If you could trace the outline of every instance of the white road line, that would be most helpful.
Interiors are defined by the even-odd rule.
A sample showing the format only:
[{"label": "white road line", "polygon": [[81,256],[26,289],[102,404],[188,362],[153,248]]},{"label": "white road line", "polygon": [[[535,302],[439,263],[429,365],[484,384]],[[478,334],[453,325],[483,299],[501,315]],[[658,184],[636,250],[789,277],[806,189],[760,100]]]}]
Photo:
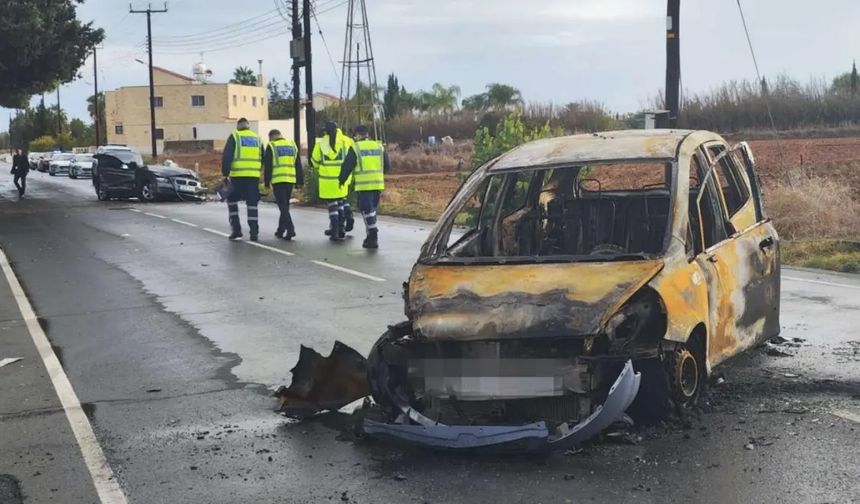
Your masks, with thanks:
[{"label": "white road line", "polygon": [[189,222],[184,221],[179,219],[171,218],[170,220],[173,222],[184,225],[192,227],[198,227],[197,225]]},{"label": "white road line", "polygon": [[260,248],[284,255],[289,256],[294,256],[295,254],[291,252],[274,247],[259,243],[260,242],[251,242],[247,242],[247,244]]},{"label": "white road line", "polygon": [[[378,282],[386,282],[385,279],[326,262],[322,261],[312,260],[312,263],[325,267],[362,278]],[[249,245],[287,256],[295,256],[294,253],[257,242],[245,241]],[[224,237],[229,237],[230,235],[214,229],[203,227],[202,230]],[[199,227],[198,225],[176,219],[170,218],[170,220],[177,223],[194,227]],[[147,212],[142,212],[146,215],[166,219],[165,217]]]},{"label": "white road line", "polygon": [[143,213],[143,211],[139,209],[133,208],[129,208],[128,210],[132,212],[139,213]]},{"label": "white road line", "polygon": [[229,237],[230,235],[226,233],[224,233],[220,231],[209,228],[201,228],[205,231],[224,237]]},{"label": "white road line", "polygon": [[852,289],[860,289],[860,285],[854,285],[838,283],[816,280],[807,279],[796,277],[786,276],[782,276],[783,279],[793,281],[824,285]]},{"label": "white road line", "polygon": [[853,412],[845,410],[834,410],[830,413],[834,415],[834,416],[860,424],[860,414]]},{"label": "white road line", "polygon": [[149,216],[158,218],[163,219],[164,219],[168,218],[162,215],[161,215],[148,212],[143,212],[144,214]]},{"label": "white road line", "polygon": [[363,273],[347,268],[333,264],[316,260],[311,261],[315,264],[332,269],[349,274],[366,279],[378,282],[385,282],[386,280],[382,278],[377,277]]},{"label": "white road line", "polygon": [[31,337],[47,370],[58,397],[62,405],[96,489],[101,504],[127,504],[127,499],[116,479],[75,392],[37,319],[36,315],[8,261],[4,252],[0,249],[0,265],[13,294]]}]

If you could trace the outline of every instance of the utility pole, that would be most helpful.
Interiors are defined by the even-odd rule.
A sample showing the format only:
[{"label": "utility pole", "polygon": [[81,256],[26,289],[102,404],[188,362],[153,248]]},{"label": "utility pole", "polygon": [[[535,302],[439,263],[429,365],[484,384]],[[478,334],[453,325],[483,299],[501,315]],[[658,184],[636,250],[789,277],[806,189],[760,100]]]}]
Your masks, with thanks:
[{"label": "utility pole", "polygon": [[673,128],[677,126],[680,109],[680,24],[679,16],[680,12],[680,0],[668,0],[667,15],[667,41],[666,50],[667,58],[666,75],[665,102],[668,113],[667,124],[661,124],[661,127]]},{"label": "utility pole", "polygon": [[56,91],[57,97],[57,120],[58,136],[62,134],[62,120],[60,100],[60,85],[59,83]]},{"label": "utility pole", "polygon": [[[301,152],[301,119],[300,115],[301,111],[300,94],[300,71],[304,56],[304,45],[302,41],[302,26],[299,14],[299,0],[292,0],[292,28],[291,57],[293,61],[292,68],[293,125],[294,141]],[[308,158],[312,151],[308,149]]]},{"label": "utility pole", "polygon": [[145,13],[147,17],[147,38],[149,77],[150,110],[151,144],[152,158],[157,160],[156,126],[154,100],[155,97],[154,92],[153,61],[152,46],[151,13],[167,13],[167,4],[165,3],[163,9],[153,10],[150,3],[146,10],[134,10],[130,3],[130,13]]},{"label": "utility pole", "polygon": [[306,97],[305,119],[306,123],[308,150],[309,158],[313,151],[316,137],[315,124],[315,112],[313,104],[312,52],[311,41],[311,0],[303,0],[303,10],[304,54]]},{"label": "utility pole", "polygon": [[99,102],[98,79],[97,54],[97,49],[94,45],[93,49],[94,79],[94,125],[96,141],[96,148],[100,147],[100,123]]}]

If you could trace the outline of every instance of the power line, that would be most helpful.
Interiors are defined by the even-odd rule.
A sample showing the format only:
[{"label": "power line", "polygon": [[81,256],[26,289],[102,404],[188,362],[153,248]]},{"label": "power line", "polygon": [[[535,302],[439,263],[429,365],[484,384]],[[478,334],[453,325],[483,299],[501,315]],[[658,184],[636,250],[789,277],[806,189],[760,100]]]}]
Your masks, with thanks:
[{"label": "power line", "polygon": [[778,133],[772,112],[769,96],[765,93],[764,84],[757,61],[750,34],[741,3],[741,0],[737,0],[737,4],[751,55],[755,69],[758,83],[761,88],[770,122],[774,132]]},{"label": "power line", "polygon": [[198,32],[190,34],[178,35],[173,35],[161,37],[162,40],[177,40],[175,41],[194,39],[204,39],[222,32],[245,31],[248,27],[248,23],[257,22],[261,18],[268,17],[277,13],[277,9],[271,10],[244,20],[229,24],[212,30],[208,30],[204,32]]},{"label": "power line", "polygon": [[180,55],[197,54],[201,52],[209,53],[223,51],[245,46],[253,44],[287,34],[290,32],[287,28],[274,32],[266,36],[253,39],[243,43],[231,43],[224,45],[209,47],[204,49],[184,50],[176,50],[172,49],[162,50],[157,50],[156,53],[163,55]]},{"label": "power line", "polygon": [[311,6],[311,13],[314,19],[315,23],[322,41],[329,60],[333,70],[336,76],[338,81],[340,81],[340,76],[333,58],[331,54],[322,30],[316,13],[317,7],[315,0]]},{"label": "power line", "polygon": [[224,33],[207,38],[193,41],[175,41],[158,39],[153,42],[158,47],[177,48],[202,47],[208,44],[220,44],[228,41],[237,40],[242,40],[248,38],[248,33],[263,32],[282,24],[282,20],[278,18],[267,20],[246,26],[243,30],[232,33]]}]

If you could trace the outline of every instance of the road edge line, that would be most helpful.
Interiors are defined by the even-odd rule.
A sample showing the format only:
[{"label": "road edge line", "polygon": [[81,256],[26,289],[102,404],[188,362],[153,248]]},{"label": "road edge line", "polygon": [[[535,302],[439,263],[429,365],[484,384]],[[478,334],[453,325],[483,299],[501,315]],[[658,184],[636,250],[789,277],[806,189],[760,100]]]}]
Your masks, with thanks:
[{"label": "road edge line", "polygon": [[47,371],[77,442],[101,503],[106,504],[127,504],[127,498],[116,479],[77,396],[36,316],[35,312],[9,262],[4,250],[0,247],[0,267],[12,292],[29,333]]},{"label": "road edge line", "polygon": [[837,287],[843,288],[854,289],[860,289],[860,285],[855,285],[840,283],[831,282],[820,280],[810,279],[806,279],[798,277],[783,275],[782,279],[799,282],[815,284]]}]

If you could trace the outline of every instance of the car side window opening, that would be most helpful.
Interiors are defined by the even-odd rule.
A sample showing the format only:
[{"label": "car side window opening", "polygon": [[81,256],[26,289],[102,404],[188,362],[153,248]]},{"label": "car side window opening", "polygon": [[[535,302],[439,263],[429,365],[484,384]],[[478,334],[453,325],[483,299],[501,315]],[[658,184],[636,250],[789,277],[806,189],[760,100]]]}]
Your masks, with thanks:
[{"label": "car side window opening", "polygon": [[744,143],[736,147],[736,151],[738,162],[746,169],[747,179],[749,180],[755,206],[756,216],[756,221],[761,222],[767,219],[766,213],[764,209],[764,198],[759,175],[755,167],[755,162],[749,149]]},{"label": "car side window opening", "polygon": [[694,249],[697,255],[711,247],[727,239],[732,233],[729,227],[730,225],[725,217],[721,201],[721,194],[715,177],[716,167],[706,169],[700,165],[700,186],[697,192],[693,207],[696,212],[696,218],[699,228],[699,243]]},{"label": "car side window opening", "polygon": [[468,231],[454,242],[454,232],[447,238],[448,245],[440,254],[445,258],[567,258],[571,260],[610,260],[614,257],[643,258],[657,255],[663,251],[672,205],[671,190],[671,162],[640,162],[600,163],[551,169],[529,170],[491,174],[464,204],[448,226],[461,226],[469,219]]},{"label": "car side window opening", "polygon": [[[746,182],[732,153],[730,153],[718,159],[717,163],[716,176],[721,188],[729,217],[733,216],[749,201],[750,195]],[[726,151],[725,146],[720,145],[708,148],[714,160]]]}]

